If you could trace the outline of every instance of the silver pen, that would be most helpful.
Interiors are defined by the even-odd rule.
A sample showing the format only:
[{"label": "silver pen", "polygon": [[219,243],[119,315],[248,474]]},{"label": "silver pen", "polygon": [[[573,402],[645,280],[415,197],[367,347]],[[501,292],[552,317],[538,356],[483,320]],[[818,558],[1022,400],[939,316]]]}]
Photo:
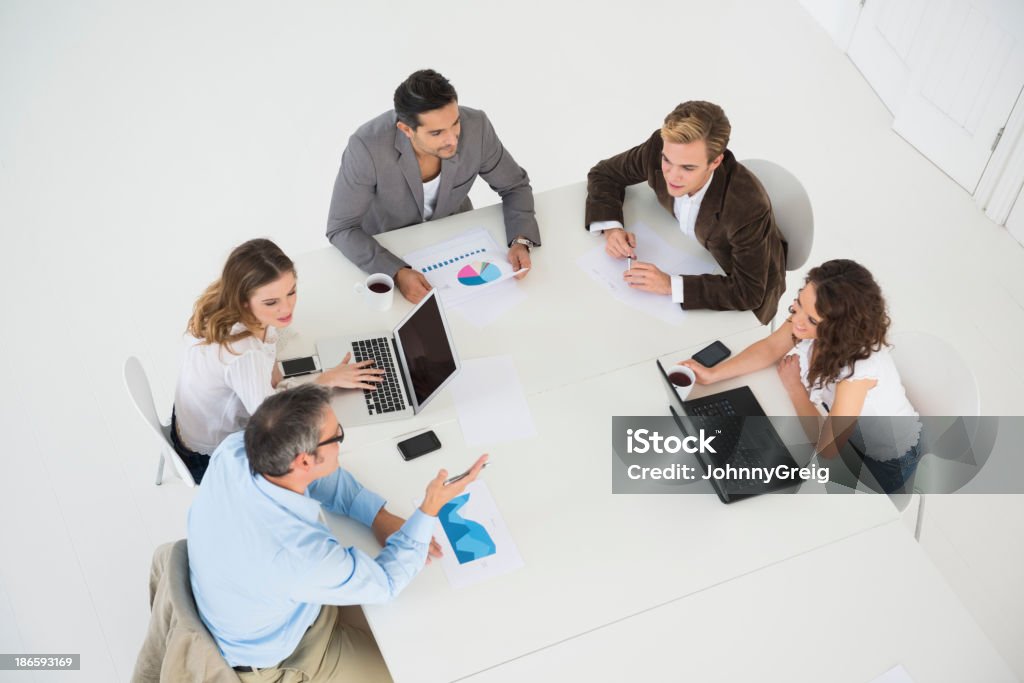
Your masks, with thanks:
[{"label": "silver pen", "polygon": [[[473,467],[460,474],[447,479],[444,483],[445,486],[455,483],[461,480],[469,475]],[[482,465],[481,470],[488,466],[489,462],[486,462]]]}]

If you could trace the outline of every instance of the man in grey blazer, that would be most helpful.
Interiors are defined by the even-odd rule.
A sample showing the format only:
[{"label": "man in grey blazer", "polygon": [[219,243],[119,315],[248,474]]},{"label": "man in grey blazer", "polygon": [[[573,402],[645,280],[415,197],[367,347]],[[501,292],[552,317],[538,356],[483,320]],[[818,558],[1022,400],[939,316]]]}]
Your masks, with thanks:
[{"label": "man in grey blazer", "polygon": [[530,266],[529,249],[541,243],[529,178],[502,145],[485,113],[458,104],[456,91],[444,77],[430,69],[411,74],[394,92],[395,109],[378,116],[359,128],[349,140],[334,187],[327,225],[326,236],[347,258],[366,272],[391,274],[403,296],[417,304],[431,287],[425,277],[379,244],[373,235],[473,209],[467,194],[479,174],[502,198],[509,261],[516,270]]}]

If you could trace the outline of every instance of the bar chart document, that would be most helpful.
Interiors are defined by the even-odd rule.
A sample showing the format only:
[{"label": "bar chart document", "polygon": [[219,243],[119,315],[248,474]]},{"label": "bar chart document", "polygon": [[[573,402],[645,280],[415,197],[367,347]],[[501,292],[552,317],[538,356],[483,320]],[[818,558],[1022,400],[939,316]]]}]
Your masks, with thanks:
[{"label": "bar chart document", "polygon": [[403,256],[406,262],[422,273],[437,291],[446,309],[456,311],[474,327],[483,327],[498,319],[503,314],[526,299],[525,291],[516,286],[515,273],[507,258],[508,250],[500,246],[484,228],[474,228],[458,236],[425,248],[408,253]]},{"label": "bar chart document", "polygon": [[447,306],[457,306],[478,297],[482,293],[513,277],[513,270],[507,259],[507,249],[502,249],[486,230],[477,228],[449,240],[407,254],[403,257],[412,267],[420,271],[437,291]]}]

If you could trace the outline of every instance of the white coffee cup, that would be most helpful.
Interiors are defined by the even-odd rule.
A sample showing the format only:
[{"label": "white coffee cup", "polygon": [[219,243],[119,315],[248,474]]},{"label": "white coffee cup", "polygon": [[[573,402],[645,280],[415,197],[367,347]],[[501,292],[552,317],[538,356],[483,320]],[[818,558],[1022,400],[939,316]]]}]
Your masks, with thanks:
[{"label": "white coffee cup", "polygon": [[668,377],[681,401],[685,401],[691,392],[696,382],[696,376],[693,370],[686,366],[682,365],[674,365],[668,371]]},{"label": "white coffee cup", "polygon": [[375,273],[367,277],[365,281],[354,284],[354,291],[362,296],[367,305],[371,310],[386,311],[393,305],[395,283],[391,277],[382,273]]}]

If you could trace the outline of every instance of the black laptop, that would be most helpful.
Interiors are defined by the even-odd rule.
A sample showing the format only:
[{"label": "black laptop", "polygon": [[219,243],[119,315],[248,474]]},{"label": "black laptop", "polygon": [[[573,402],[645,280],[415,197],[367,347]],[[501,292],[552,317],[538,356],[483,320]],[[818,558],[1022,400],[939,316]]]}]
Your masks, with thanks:
[{"label": "black laptop", "polygon": [[[737,468],[775,468],[781,466],[791,471],[800,467],[780,437],[751,390],[746,386],[685,401],[681,400],[660,361],[656,361],[670,398],[669,408],[676,424],[683,436],[697,435],[702,428],[715,434],[715,453],[696,453],[696,458],[705,474],[712,468],[731,466]],[[768,482],[743,478],[729,479],[712,478],[708,480],[723,503],[727,504],[745,498],[795,487],[801,480],[790,477],[783,479],[774,477]],[[698,425],[690,418],[698,418]]]}]

